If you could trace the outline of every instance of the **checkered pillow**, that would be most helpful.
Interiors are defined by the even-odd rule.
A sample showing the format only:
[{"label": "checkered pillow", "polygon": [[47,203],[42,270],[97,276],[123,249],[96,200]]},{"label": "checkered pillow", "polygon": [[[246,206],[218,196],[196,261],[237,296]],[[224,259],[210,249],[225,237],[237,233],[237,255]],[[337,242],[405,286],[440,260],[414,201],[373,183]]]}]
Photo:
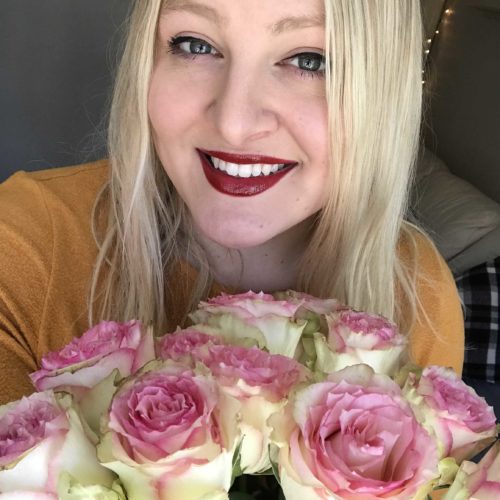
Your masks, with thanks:
[{"label": "checkered pillow", "polygon": [[500,383],[500,353],[499,320],[500,265],[500,256],[493,260],[477,266],[467,271],[456,279],[457,286],[465,308],[465,339],[466,347],[463,374],[466,376],[484,380],[495,383]]}]

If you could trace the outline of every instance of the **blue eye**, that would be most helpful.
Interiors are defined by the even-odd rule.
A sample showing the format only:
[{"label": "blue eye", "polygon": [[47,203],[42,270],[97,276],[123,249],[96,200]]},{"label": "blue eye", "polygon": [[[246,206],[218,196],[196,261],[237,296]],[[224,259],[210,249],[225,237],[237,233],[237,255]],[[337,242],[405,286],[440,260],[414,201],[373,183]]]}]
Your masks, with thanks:
[{"label": "blue eye", "polygon": [[186,36],[181,36],[179,37],[174,37],[169,41],[170,51],[175,54],[190,56],[207,55],[215,55],[219,53],[206,41],[194,37]]},{"label": "blue eye", "polygon": [[296,66],[300,70],[304,72],[317,73],[322,73],[325,71],[326,65],[325,57],[322,54],[311,52],[297,54],[287,60],[291,65]]}]

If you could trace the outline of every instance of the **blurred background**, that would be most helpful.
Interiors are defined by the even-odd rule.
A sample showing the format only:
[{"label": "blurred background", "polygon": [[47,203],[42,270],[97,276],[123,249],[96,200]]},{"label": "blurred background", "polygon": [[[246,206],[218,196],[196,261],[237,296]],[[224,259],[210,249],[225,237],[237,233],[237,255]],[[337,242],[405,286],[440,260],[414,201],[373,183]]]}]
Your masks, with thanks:
[{"label": "blurred background", "polygon": [[17,170],[36,170],[91,161],[105,156],[105,137],[103,133],[113,77],[123,33],[123,24],[132,1],[126,0],[0,0],[0,182]]}]

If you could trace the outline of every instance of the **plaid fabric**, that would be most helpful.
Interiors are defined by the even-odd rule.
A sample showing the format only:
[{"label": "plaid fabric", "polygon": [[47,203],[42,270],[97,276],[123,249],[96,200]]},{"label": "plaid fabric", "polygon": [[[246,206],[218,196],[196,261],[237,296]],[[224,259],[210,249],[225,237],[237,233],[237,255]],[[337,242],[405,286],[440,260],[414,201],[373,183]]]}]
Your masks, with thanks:
[{"label": "plaid fabric", "polygon": [[457,286],[465,308],[465,340],[466,346],[463,375],[496,383],[500,383],[500,350],[499,327],[499,302],[500,280],[500,256],[496,259],[472,268],[456,279]]}]

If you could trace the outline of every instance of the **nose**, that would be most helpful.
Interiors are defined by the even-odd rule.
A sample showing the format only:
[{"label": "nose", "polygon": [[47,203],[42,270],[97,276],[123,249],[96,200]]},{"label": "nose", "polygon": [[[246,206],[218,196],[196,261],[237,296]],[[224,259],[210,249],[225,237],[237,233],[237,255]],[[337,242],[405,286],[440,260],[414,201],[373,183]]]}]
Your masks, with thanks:
[{"label": "nose", "polygon": [[216,91],[210,106],[215,126],[222,138],[228,146],[241,149],[255,141],[270,135],[277,130],[279,123],[278,114],[272,103],[277,101],[272,97],[269,86],[264,83],[262,78],[258,78],[259,71],[253,71],[245,64],[229,66],[221,77]]}]

